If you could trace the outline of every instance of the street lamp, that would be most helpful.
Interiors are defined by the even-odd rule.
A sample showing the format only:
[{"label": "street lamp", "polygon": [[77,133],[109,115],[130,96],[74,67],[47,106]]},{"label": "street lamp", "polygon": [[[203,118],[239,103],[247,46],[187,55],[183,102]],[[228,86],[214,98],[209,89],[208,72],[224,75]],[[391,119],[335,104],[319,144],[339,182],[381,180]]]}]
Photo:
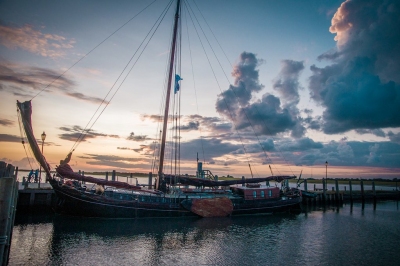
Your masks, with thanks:
[{"label": "street lamp", "polygon": [[[42,135],[41,133],[42,145],[42,157],[43,155],[43,149],[44,143],[46,136],[45,132],[43,131]],[[41,176],[41,164],[40,166],[39,179],[38,188],[40,188]]]}]

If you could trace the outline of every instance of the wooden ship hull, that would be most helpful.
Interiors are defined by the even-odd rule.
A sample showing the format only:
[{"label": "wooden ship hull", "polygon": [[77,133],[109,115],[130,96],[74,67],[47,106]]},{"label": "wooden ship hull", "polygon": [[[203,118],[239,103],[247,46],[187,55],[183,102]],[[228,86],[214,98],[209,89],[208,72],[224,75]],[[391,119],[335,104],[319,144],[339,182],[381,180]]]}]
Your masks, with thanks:
[{"label": "wooden ship hull", "polygon": [[291,197],[283,197],[267,199],[257,199],[249,200],[229,192],[224,195],[173,195],[169,194],[163,195],[140,194],[135,192],[106,190],[100,195],[93,190],[88,191],[84,188],[80,189],[69,185],[62,184],[54,179],[49,181],[58,197],[57,204],[54,209],[58,213],[75,216],[86,217],[109,218],[119,218],[128,219],[152,217],[154,218],[161,217],[167,218],[178,217],[198,216],[203,217],[222,217],[234,215],[267,214],[294,210],[298,210],[302,200],[301,196]]}]

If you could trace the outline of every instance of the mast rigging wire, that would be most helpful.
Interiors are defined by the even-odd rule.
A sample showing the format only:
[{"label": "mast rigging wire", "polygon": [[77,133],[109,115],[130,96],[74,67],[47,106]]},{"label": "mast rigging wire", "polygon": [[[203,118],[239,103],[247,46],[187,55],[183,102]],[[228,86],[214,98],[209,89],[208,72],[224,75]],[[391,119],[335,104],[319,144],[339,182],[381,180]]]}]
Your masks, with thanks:
[{"label": "mast rigging wire", "polygon": [[90,54],[107,40],[131,21],[139,15],[150,6],[158,0],[155,0],[152,2],[130,19],[121,26],[118,28],[102,41],[83,56],[66,70],[57,77],[50,83],[42,89],[34,96],[30,99],[32,100],[38,96],[40,94],[46,89],[51,86],[51,85],[65,74],[76,65]]}]

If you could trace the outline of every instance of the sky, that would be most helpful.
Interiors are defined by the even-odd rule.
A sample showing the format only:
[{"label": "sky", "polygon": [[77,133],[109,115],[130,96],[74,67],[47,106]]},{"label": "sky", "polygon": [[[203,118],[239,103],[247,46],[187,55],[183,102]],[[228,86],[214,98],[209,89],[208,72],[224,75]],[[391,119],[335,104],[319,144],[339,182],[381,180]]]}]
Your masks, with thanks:
[{"label": "sky", "polygon": [[[326,0],[284,1],[260,0],[203,1],[182,0],[180,66],[176,71],[182,78],[179,93],[172,93],[171,102],[179,106],[180,125],[169,124],[167,148],[174,139],[180,140],[180,173],[195,174],[197,157],[214,174],[253,177],[286,174],[317,178],[329,177],[348,178],[400,178],[400,5],[399,1],[346,0]],[[74,170],[144,172],[152,171],[154,147],[158,147],[160,131],[159,117],[163,115],[167,70],[175,4],[167,0],[117,1],[55,1],[1,0],[0,6],[0,159],[23,169],[39,168],[27,146],[22,145],[16,105],[16,101],[32,100],[33,109],[32,120],[34,133],[40,147],[42,131],[47,132],[43,148],[45,157],[53,169],[74,148],[71,165]],[[173,154],[167,149],[164,172],[174,171]],[[84,141],[75,142],[81,131],[88,128]],[[179,128],[180,136],[174,135],[174,128]],[[171,107],[172,113],[177,113],[178,107]]]}]

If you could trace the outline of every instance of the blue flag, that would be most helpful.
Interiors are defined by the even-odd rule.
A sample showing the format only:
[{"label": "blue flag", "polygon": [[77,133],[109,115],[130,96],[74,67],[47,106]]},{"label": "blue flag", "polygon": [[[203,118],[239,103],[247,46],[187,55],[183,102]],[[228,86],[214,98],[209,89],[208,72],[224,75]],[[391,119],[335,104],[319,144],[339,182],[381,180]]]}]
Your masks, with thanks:
[{"label": "blue flag", "polygon": [[175,77],[175,82],[174,93],[176,94],[179,90],[180,89],[179,82],[181,80],[183,80],[180,76],[176,74]]}]

